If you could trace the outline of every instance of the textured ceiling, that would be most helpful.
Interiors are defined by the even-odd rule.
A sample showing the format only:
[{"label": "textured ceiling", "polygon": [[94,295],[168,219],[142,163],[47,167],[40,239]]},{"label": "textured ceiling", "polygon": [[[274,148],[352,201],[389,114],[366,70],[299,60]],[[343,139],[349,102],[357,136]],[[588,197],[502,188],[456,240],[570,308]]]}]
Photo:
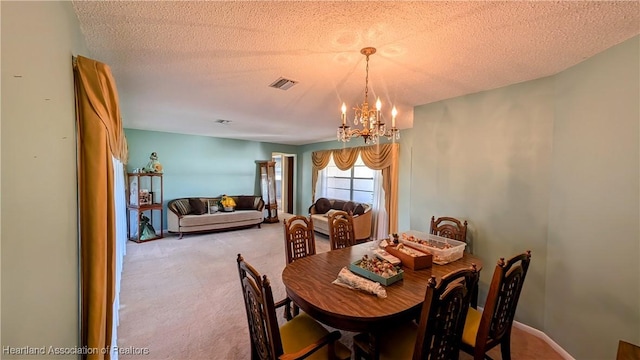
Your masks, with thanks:
[{"label": "textured ceiling", "polygon": [[[379,50],[370,59],[370,95],[382,98],[384,113],[389,117],[392,102],[399,108],[398,123],[400,128],[412,128],[414,106],[556,74],[591,56],[640,33],[640,2],[483,2],[313,2],[307,1],[267,2],[237,1],[231,2],[73,1],[90,53],[81,54],[109,64],[116,80],[125,127],[132,128],[299,145],[335,139],[342,101],[352,108],[364,99],[365,59],[359,50],[369,45]],[[280,77],[299,81],[287,91],[267,87]],[[227,125],[215,123],[218,119],[231,120]]]}]

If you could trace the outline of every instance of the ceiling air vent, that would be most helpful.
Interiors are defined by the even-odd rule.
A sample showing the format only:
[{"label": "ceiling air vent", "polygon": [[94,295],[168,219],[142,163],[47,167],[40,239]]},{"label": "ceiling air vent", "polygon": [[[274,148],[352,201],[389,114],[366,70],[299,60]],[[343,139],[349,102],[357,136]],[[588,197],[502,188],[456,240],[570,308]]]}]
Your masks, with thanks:
[{"label": "ceiling air vent", "polygon": [[275,81],[268,86],[282,90],[286,90],[290,88],[294,85],[298,83],[297,81],[292,81],[294,80],[286,79],[281,77]]}]

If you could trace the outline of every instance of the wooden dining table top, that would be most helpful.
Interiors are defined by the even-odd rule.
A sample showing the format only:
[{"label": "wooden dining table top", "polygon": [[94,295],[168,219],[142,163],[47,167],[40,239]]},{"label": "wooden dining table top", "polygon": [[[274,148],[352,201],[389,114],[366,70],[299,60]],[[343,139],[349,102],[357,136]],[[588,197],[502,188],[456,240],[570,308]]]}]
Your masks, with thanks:
[{"label": "wooden dining table top", "polygon": [[373,256],[369,243],[363,243],[351,247],[320,253],[296,260],[284,268],[282,278],[288,297],[305,312],[324,324],[338,329],[350,331],[368,331],[373,327],[379,327],[414,318],[419,312],[425,296],[428,279],[434,274],[438,282],[442,276],[459,269],[471,267],[474,263],[479,272],[482,268],[482,260],[465,252],[463,258],[445,265],[434,264],[429,268],[415,271],[402,266],[404,272],[402,280],[385,287],[387,294],[387,298],[380,298],[372,294],[339,286],[332,283],[337,277],[340,270],[351,263],[361,259],[363,255]]}]

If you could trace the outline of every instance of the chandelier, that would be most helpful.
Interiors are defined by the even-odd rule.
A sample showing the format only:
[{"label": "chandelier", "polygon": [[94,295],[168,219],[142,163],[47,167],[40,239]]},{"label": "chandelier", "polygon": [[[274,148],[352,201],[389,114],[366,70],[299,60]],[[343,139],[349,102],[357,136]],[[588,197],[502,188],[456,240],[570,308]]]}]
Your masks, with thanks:
[{"label": "chandelier", "polygon": [[400,136],[399,130],[395,127],[395,121],[397,113],[395,105],[392,110],[392,126],[388,130],[381,115],[381,102],[378,97],[375,109],[371,108],[368,101],[368,84],[369,62],[369,56],[375,53],[376,49],[372,47],[364,47],[360,52],[366,56],[366,73],[364,102],[358,107],[354,107],[355,115],[353,121],[354,125],[362,124],[362,128],[351,129],[349,125],[347,125],[346,104],[342,103],[342,114],[341,118],[342,122],[337,131],[337,137],[339,141],[346,142],[355,137],[363,137],[365,144],[377,144],[379,137],[386,137],[390,140],[398,140]]}]

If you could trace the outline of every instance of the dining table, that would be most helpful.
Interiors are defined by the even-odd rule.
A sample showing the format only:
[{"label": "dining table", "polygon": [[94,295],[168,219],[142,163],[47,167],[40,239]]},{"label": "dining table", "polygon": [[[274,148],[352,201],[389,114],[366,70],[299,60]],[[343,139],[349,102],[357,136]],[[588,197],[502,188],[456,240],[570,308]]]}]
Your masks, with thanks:
[{"label": "dining table", "polygon": [[462,268],[469,268],[474,264],[479,272],[482,268],[482,261],[477,257],[465,252],[462,258],[444,265],[433,264],[430,268],[418,270],[402,267],[403,279],[385,287],[387,298],[382,298],[363,291],[346,288],[333,283],[341,269],[358,260],[362,259],[364,255],[374,256],[372,242],[366,242],[349,247],[316,254],[299,259],[287,265],[282,272],[282,278],[288,297],[301,309],[315,319],[328,326],[346,331],[361,332],[368,332],[372,329],[378,329],[408,320],[414,319],[418,316],[425,297],[428,279],[433,275],[438,282],[442,276]]}]

